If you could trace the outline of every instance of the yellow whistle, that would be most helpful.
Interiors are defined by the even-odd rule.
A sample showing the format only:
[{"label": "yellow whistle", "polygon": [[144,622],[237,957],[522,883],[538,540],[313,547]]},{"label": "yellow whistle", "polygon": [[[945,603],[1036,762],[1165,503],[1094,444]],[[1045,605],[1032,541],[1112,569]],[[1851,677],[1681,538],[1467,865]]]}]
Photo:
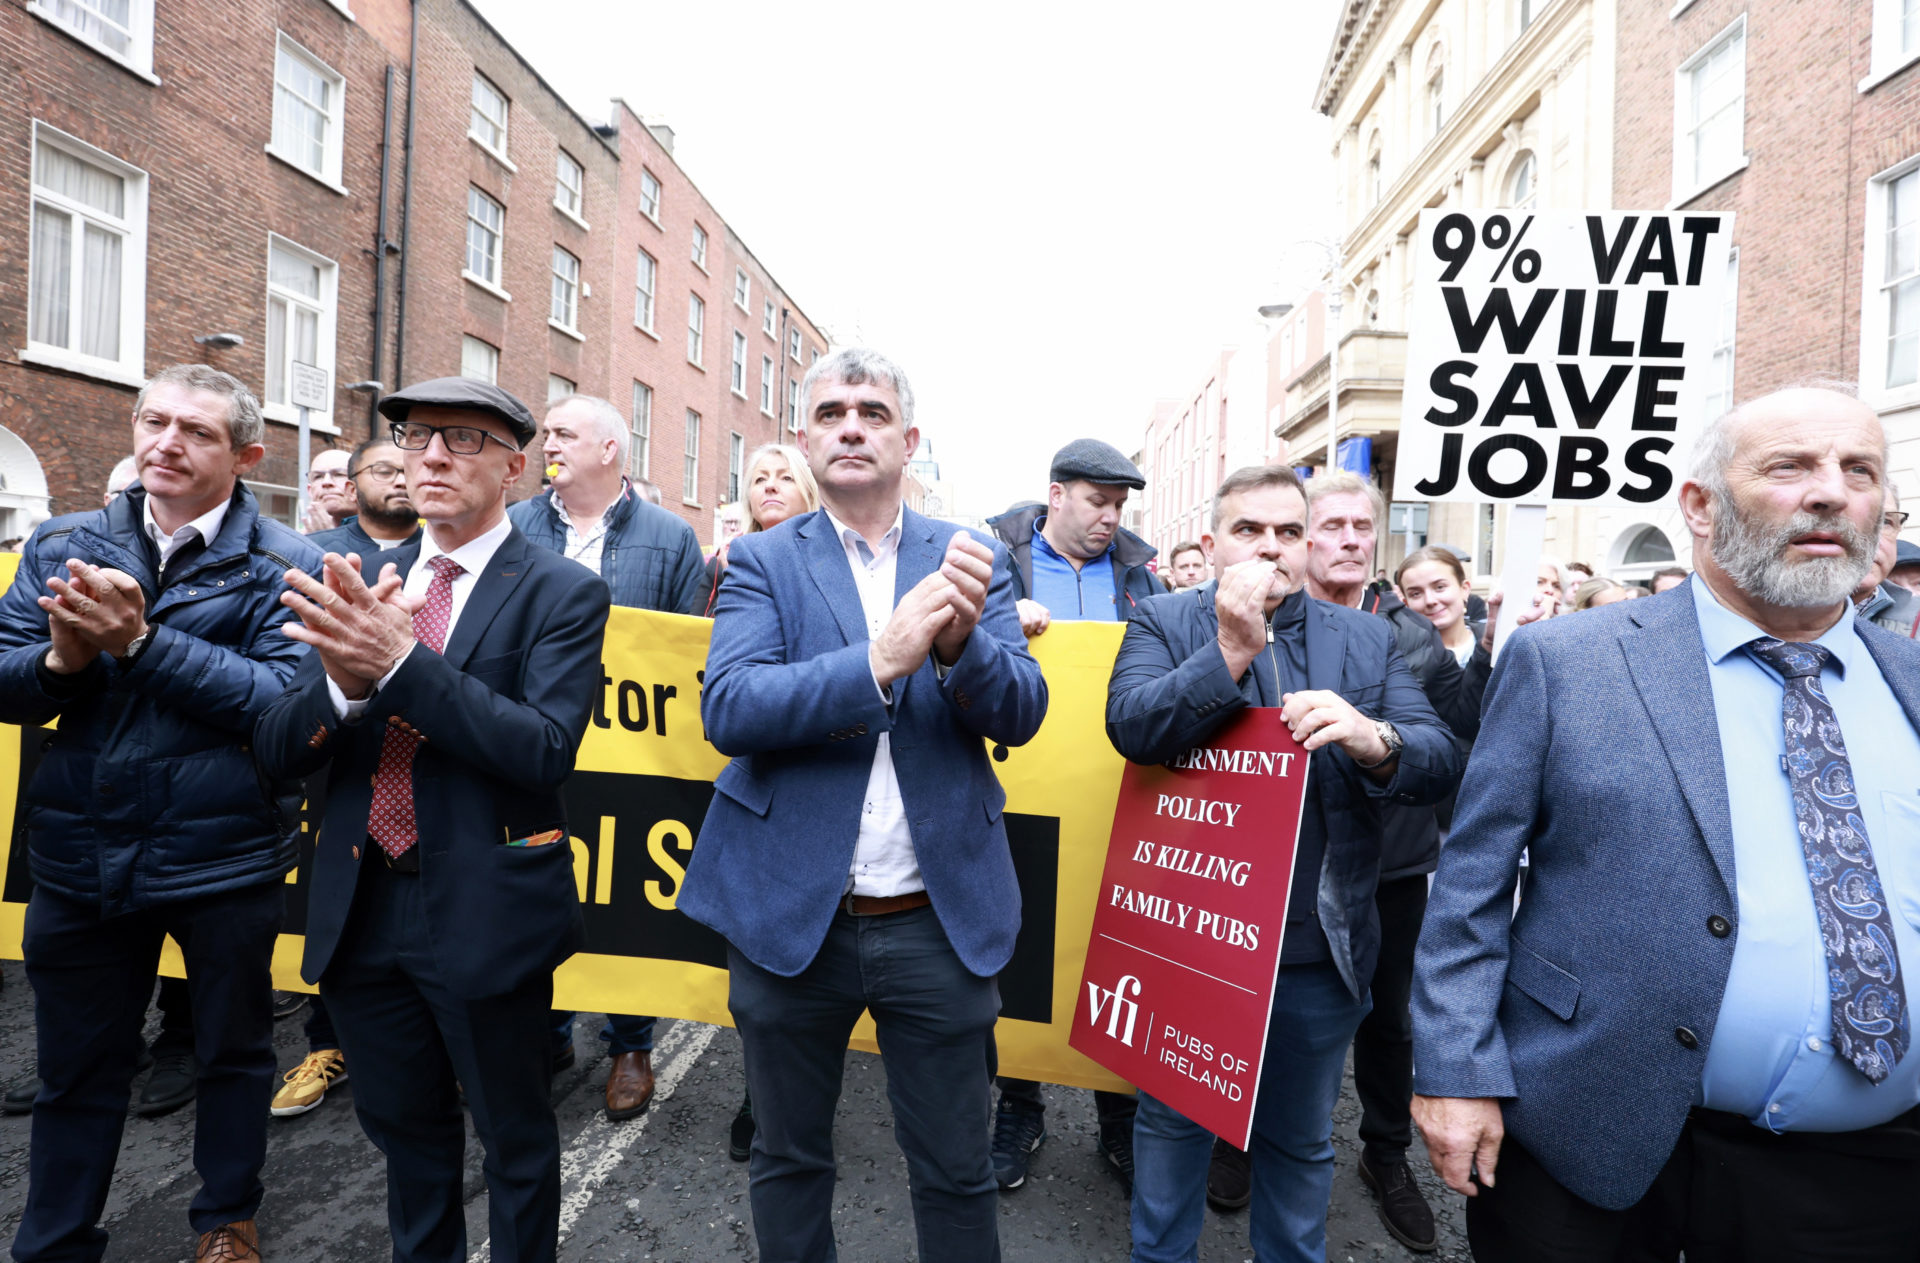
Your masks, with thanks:
[{"label": "yellow whistle", "polygon": [[546,467],[546,476],[550,479],[557,475],[560,467],[557,463]]}]

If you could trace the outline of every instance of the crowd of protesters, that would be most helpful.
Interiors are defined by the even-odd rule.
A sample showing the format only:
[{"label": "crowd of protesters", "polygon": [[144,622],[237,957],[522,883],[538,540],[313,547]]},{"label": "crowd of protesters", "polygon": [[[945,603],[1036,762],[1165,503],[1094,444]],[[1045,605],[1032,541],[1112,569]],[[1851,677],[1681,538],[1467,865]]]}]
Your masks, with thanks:
[{"label": "crowd of protesters", "polygon": [[[1383,569],[1384,500],[1366,477],[1251,466],[1221,481],[1206,532],[1162,557],[1119,522],[1144,476],[1113,446],[1081,438],[1054,454],[1043,491],[974,532],[908,509],[903,478],[920,439],[905,371],[873,351],[841,350],[808,371],[800,444],[755,450],[711,552],[627,470],[627,425],[605,400],[569,395],[539,418],[499,387],[448,377],[382,398],[385,433],[314,457],[300,532],[266,518],[243,481],[264,454],[260,406],[238,379],[198,364],[164,370],[141,392],[104,507],[40,524],[0,605],[0,721],[50,728],[22,803],[34,886],[23,936],[41,1059],[5,1100],[33,1124],[16,1261],[95,1260],[130,1090],[150,1062],[138,1113],[196,1106],[195,1259],[257,1260],[268,1121],[317,1109],[352,1066],[356,1117],[385,1158],[394,1259],[446,1263],[466,1258],[462,1157],[467,1116],[484,1147],[493,1258],[555,1259],[562,1184],[549,1078],[575,1060],[575,1013],[553,1010],[552,969],[582,944],[562,795],[590,713],[611,605],[711,617],[701,719],[725,766],[677,903],[724,938],[747,1083],[726,1143],[748,1174],[761,1259],[833,1259],[834,1121],[847,1038],[863,1012],[875,1019],[923,1261],[998,1259],[997,1198],[1023,1187],[1048,1136],[1041,1084],[995,1076],[994,1024],[1021,911],[988,744],[1031,740],[1049,697],[1028,643],[1062,620],[1125,624],[1106,703],[1106,737],[1130,761],[1160,764],[1253,707],[1276,708],[1312,759],[1250,1147],[1240,1151],[1150,1094],[1097,1093],[1098,1149],[1127,1197],[1135,1261],[1194,1260],[1206,1210],[1243,1211],[1261,1263],[1325,1260],[1334,1108],[1349,1055],[1361,1106],[1359,1176],[1408,1250],[1437,1249],[1436,1217],[1413,1172],[1414,1142],[1466,1208],[1479,1260],[1914,1260],[1920,1227],[1920,1077],[1900,960],[1920,959],[1920,573],[1872,409],[1827,385],[1753,399],[1707,427],[1678,496],[1694,563],[1624,580],[1544,557],[1532,592],[1489,592],[1461,549],[1433,543]],[[318,997],[274,993],[270,972],[305,780],[328,786],[311,867],[303,973]],[[606,1117],[632,1119],[652,1103],[652,1016],[606,1015]],[[164,937],[181,945],[186,979],[160,984],[160,1039],[141,1044]],[[276,1081],[271,1024],[305,1008],[306,1054]],[[546,490],[509,506],[537,439]],[[1494,644],[1505,601],[1519,628]]]}]

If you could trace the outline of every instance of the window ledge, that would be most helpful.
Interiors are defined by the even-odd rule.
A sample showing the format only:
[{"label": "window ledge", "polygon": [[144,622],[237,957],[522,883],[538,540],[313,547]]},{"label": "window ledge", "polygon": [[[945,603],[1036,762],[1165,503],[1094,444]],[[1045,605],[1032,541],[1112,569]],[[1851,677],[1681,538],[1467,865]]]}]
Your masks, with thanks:
[{"label": "window ledge", "polygon": [[691,366],[704,373],[706,370],[704,365],[701,361],[693,359],[690,356],[687,361]]},{"label": "window ledge", "polygon": [[[1910,384],[1874,391],[1862,389],[1861,400],[1881,414],[1920,407],[1920,384]],[[1885,373],[1885,365],[1876,365],[1876,372]]]},{"label": "window ledge", "polygon": [[657,342],[661,340],[660,335],[652,328],[641,324],[636,321],[633,326],[640,332]]},{"label": "window ledge", "polygon": [[1885,81],[1899,74],[1920,60],[1920,48],[1875,72],[1859,82],[1858,91],[1863,94],[1871,91]]},{"label": "window ledge", "polygon": [[467,135],[472,144],[511,173],[518,174],[518,167],[503,153],[494,149],[483,141],[478,135],[470,131]]},{"label": "window ledge", "polygon": [[749,400],[749,395],[744,389],[730,388],[730,392],[733,396],[743,400]]},{"label": "window ledge", "polygon": [[345,0],[326,0],[329,4],[348,20],[358,22],[356,17]]},{"label": "window ledge", "polygon": [[659,215],[649,214],[643,210],[640,213],[640,217],[644,220],[652,224],[655,228],[664,230],[662,222]]},{"label": "window ledge", "polygon": [[554,201],[553,208],[583,231],[590,231],[590,224],[578,214],[556,201]]},{"label": "window ledge", "polygon": [[711,275],[706,264],[698,259],[690,257],[690,260],[699,271],[710,278]]},{"label": "window ledge", "polygon": [[158,86],[163,82],[148,70],[109,49],[82,36],[31,2],[26,9],[58,32],[84,47],[96,53],[140,79],[152,85]]},{"label": "window ledge", "polygon": [[574,340],[584,343],[586,339],[583,333],[550,317],[547,322],[550,328]]},{"label": "window ledge", "polygon": [[17,359],[23,363],[64,371],[118,385],[142,388],[147,384],[146,374],[121,364],[104,361],[51,347],[30,346],[16,351]]},{"label": "window ledge", "polygon": [[290,156],[281,151],[270,142],[265,147],[265,152],[271,157],[339,195],[350,196],[349,190],[331,179],[308,168]]},{"label": "window ledge", "polygon": [[511,296],[508,292],[467,269],[463,268],[461,273],[462,279],[504,301],[511,302]]},{"label": "window ledge", "polygon": [[1750,166],[1750,156],[1743,156],[1738,162],[1672,200],[1665,209],[1671,211],[1680,209],[1746,169]]},{"label": "window ledge", "polygon": [[683,496],[681,503],[685,506],[700,509],[701,505],[699,501],[687,498]]},{"label": "window ledge", "polygon": [[1670,20],[1676,19],[1693,5],[1694,0],[1677,0],[1668,14]]},{"label": "window ledge", "polygon": [[[262,404],[261,410],[263,418],[276,423],[292,426],[298,426],[298,409],[286,404]],[[341,430],[327,418],[332,414],[317,414],[309,410],[309,427],[313,432],[339,436]]]}]

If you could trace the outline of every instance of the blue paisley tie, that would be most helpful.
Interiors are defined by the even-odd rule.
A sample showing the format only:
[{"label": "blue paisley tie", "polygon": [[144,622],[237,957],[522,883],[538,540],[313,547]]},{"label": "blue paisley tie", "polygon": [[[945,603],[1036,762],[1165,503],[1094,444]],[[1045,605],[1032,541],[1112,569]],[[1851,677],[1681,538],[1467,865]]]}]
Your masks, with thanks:
[{"label": "blue paisley tie", "polygon": [[1910,1023],[1890,915],[1859,806],[1850,762],[1839,724],[1821,684],[1821,671],[1832,656],[1823,646],[1764,637],[1749,643],[1745,649],[1784,678],[1785,759],[1802,849],[1828,965],[1833,1037],[1838,1052],[1872,1083],[1882,1082],[1908,1049]]}]

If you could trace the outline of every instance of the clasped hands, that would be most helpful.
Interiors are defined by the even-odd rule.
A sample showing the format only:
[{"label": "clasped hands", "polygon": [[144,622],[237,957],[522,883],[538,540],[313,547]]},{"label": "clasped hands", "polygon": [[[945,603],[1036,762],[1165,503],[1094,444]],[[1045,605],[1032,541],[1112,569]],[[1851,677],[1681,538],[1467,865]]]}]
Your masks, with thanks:
[{"label": "clasped hands", "polygon": [[289,589],[279,598],[301,621],[282,624],[281,633],[313,648],[328,676],[350,700],[367,697],[375,683],[393,670],[415,643],[412,618],[425,597],[409,597],[401,591],[403,581],[394,562],[385,564],[375,584],[368,586],[361,573],[360,557],[329,552],[323,560],[323,582],[296,568],[285,572]]},{"label": "clasped hands", "polygon": [[951,540],[940,566],[901,597],[885,627],[869,646],[869,662],[875,680],[883,689],[914,673],[931,652],[941,664],[950,666],[958,660],[983,611],[992,576],[993,552],[964,533],[958,533]]},{"label": "clasped hands", "polygon": [[[1219,646],[1233,679],[1239,680],[1269,646],[1266,602],[1270,596],[1277,567],[1273,561],[1254,559],[1228,566],[1220,575],[1215,594]],[[1282,695],[1282,717],[1293,735],[1309,752],[1335,744],[1361,765],[1381,764],[1389,752],[1375,724],[1336,693],[1328,690],[1305,690]]]},{"label": "clasped hands", "polygon": [[64,676],[86,669],[102,651],[114,657],[123,657],[132,643],[149,630],[144,615],[144,594],[137,580],[118,569],[98,567],[74,558],[65,562],[67,577],[48,577],[47,586],[54,596],[40,595],[38,605],[48,614],[51,645],[44,662],[50,672]]}]

